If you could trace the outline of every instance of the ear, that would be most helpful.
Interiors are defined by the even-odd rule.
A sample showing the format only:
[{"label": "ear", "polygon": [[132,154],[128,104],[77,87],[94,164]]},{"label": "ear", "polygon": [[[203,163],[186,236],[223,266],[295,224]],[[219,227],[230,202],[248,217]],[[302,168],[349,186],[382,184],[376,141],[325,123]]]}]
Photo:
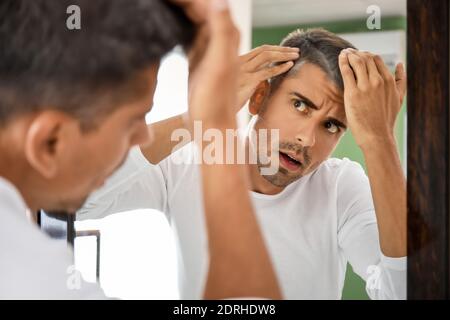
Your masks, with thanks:
[{"label": "ear", "polygon": [[48,179],[54,178],[58,172],[62,158],[71,145],[70,140],[72,136],[77,134],[74,130],[80,130],[78,123],[74,118],[60,112],[54,111],[43,111],[36,116],[31,122],[26,135],[24,148],[26,158],[30,165],[44,177]]},{"label": "ear", "polygon": [[266,99],[268,95],[270,90],[270,86],[269,82],[266,80],[261,82],[260,82],[255,91],[253,95],[251,96],[249,104],[249,110],[252,115],[254,115],[258,114]]}]

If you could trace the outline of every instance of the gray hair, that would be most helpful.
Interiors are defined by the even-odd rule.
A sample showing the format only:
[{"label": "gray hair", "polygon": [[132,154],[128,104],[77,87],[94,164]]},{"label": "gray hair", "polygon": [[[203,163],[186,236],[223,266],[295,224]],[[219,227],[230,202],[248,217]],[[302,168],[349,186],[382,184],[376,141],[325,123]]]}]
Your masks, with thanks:
[{"label": "gray hair", "polygon": [[296,47],[300,49],[300,58],[294,62],[294,65],[288,72],[272,78],[270,81],[271,85],[271,92],[275,91],[279,86],[285,77],[295,74],[303,63],[311,63],[317,66],[326,73],[330,80],[332,80],[342,92],[344,88],[343,81],[338,62],[338,58],[341,51],[346,48],[352,48],[356,49],[351,43],[336,35],[326,30],[316,28],[314,29],[309,29],[305,31],[298,29],[292,32],[286,37],[282,41],[280,45],[290,47]]}]

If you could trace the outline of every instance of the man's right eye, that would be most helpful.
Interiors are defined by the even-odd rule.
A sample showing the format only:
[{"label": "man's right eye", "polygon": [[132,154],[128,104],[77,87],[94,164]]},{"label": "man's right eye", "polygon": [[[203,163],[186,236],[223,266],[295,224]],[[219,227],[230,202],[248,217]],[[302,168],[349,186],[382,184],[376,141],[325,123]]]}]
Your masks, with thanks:
[{"label": "man's right eye", "polygon": [[293,99],[293,101],[292,101],[295,108],[301,112],[306,112],[308,107],[305,101],[297,99]]}]

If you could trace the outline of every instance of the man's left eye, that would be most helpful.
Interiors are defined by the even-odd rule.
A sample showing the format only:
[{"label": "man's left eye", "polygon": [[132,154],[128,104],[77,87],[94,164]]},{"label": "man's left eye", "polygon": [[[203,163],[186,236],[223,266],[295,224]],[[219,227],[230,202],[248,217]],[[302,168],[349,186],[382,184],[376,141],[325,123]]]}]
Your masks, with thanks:
[{"label": "man's left eye", "polygon": [[329,121],[325,123],[325,128],[331,133],[335,133],[339,132],[340,129],[339,128],[337,125]]}]

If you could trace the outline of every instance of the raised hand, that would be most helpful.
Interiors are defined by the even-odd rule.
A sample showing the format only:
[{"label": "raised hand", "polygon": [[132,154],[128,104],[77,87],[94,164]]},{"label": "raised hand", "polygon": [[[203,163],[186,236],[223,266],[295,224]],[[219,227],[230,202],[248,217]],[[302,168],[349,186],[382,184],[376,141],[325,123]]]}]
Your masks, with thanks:
[{"label": "raised hand", "polygon": [[403,64],[399,63],[396,67],[395,76],[391,74],[389,70],[382,60],[380,56],[371,54],[367,52],[360,52],[353,49],[344,49],[339,56],[339,64],[344,82],[344,101],[346,114],[349,125],[357,143],[361,147],[367,146],[372,142],[380,140],[394,139],[394,128],[396,118],[400,110],[406,89],[406,75],[404,69]]},{"label": "raised hand", "polygon": [[279,46],[264,45],[254,49],[248,53],[239,57],[238,92],[238,110],[250,99],[259,83],[286,72],[294,65],[293,60],[299,59],[299,49],[295,48]]}]

